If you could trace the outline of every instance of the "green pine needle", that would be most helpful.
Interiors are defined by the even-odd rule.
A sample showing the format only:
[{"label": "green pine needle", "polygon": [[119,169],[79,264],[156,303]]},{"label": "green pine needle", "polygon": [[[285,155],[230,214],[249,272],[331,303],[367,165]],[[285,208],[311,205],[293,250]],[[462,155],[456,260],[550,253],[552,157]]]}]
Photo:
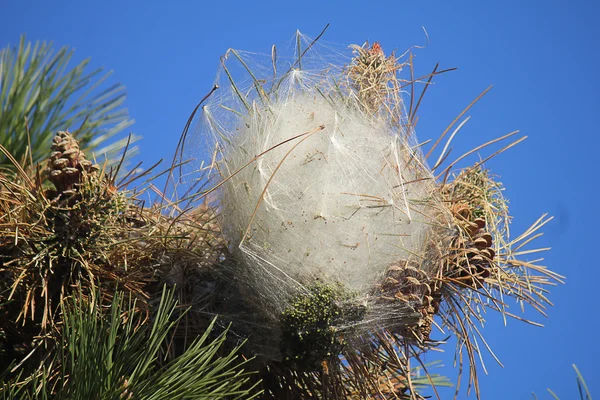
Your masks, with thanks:
[{"label": "green pine needle", "polygon": [[[32,399],[138,399],[142,400],[193,399],[253,399],[261,393],[248,383],[251,372],[243,370],[247,361],[240,360],[238,354],[239,346],[226,352],[220,351],[228,331],[212,335],[215,319],[201,337],[195,339],[183,354],[162,366],[159,354],[181,316],[175,317],[176,302],[173,298],[173,291],[164,290],[156,313],[148,323],[140,324],[140,317],[135,315],[135,301],[125,301],[123,294],[117,292],[108,311],[103,311],[97,303],[90,304],[80,293],[62,305],[64,320],[59,349],[52,361],[24,380],[20,373],[10,380],[0,377],[0,398],[7,399],[19,398]],[[60,365],[59,369],[52,369],[53,365]]]},{"label": "green pine needle", "polygon": [[[89,72],[89,58],[72,67],[68,66],[75,51],[67,47],[54,51],[51,44],[37,42],[33,45],[22,36],[18,48],[9,47],[0,50],[0,141],[19,162],[42,162],[46,157],[52,136],[58,131],[68,129],[75,132],[81,147],[90,157],[95,154],[101,164],[106,160],[111,164],[116,162],[125,144],[123,140],[108,145],[109,140],[133,124],[123,104],[125,99],[124,87],[119,84],[108,86],[104,84],[111,72],[103,73],[101,68]],[[12,165],[6,157],[0,154],[0,169],[12,169]],[[127,155],[134,155],[136,148]]]}]

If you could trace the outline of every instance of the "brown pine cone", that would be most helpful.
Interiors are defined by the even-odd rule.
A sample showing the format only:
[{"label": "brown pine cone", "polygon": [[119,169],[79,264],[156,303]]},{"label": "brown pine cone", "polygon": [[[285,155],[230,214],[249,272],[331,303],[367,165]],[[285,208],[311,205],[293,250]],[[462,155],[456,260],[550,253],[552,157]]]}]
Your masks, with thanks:
[{"label": "brown pine cone", "polygon": [[99,170],[99,166],[86,159],[85,154],[80,150],[78,142],[68,131],[59,131],[54,138],[51,146],[52,152],[48,161],[46,170],[49,180],[56,186],[56,196],[70,196],[76,193],[84,175],[89,175],[93,174]]}]

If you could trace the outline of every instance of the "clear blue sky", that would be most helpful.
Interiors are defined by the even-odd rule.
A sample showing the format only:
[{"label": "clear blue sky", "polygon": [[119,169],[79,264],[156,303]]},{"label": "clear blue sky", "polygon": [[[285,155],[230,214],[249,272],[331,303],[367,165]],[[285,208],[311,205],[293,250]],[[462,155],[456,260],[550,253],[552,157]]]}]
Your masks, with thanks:
[{"label": "clear blue sky", "polygon": [[488,164],[505,184],[515,220],[512,231],[519,232],[545,211],[556,216],[539,245],[554,247],[546,256],[546,264],[569,279],[550,295],[556,306],[549,310],[549,320],[527,313],[546,325],[542,330],[513,321],[505,329],[494,315],[485,330],[490,344],[506,366],[502,370],[487,356],[490,375],[481,378],[484,399],[529,398],[532,390],[541,398],[550,398],[544,388],[550,387],[565,400],[577,396],[572,362],[578,364],[595,396],[600,396],[600,371],[594,363],[599,358],[598,333],[600,280],[596,283],[600,270],[594,250],[599,246],[594,233],[599,224],[597,198],[598,128],[600,82],[597,70],[600,65],[600,6],[592,1],[465,1],[311,1],[294,2],[228,1],[62,1],[0,0],[0,46],[18,43],[20,33],[27,33],[29,39],[53,40],[56,46],[74,45],[77,60],[92,56],[92,65],[116,70],[112,81],[120,81],[128,87],[127,105],[136,122],[131,131],[143,135],[141,158],[148,166],[163,156],[170,160],[181,130],[195,104],[212,86],[220,55],[230,47],[268,53],[271,44],[288,42],[297,28],[314,38],[329,21],[328,41],[344,44],[379,41],[386,51],[424,43],[423,25],[431,37],[428,47],[417,52],[417,69],[426,72],[439,61],[442,67],[459,67],[458,71],[439,77],[422,105],[418,130],[420,139],[435,138],[462,108],[491,83],[495,88],[469,113],[472,117],[456,141],[456,153],[518,128],[530,139]]}]

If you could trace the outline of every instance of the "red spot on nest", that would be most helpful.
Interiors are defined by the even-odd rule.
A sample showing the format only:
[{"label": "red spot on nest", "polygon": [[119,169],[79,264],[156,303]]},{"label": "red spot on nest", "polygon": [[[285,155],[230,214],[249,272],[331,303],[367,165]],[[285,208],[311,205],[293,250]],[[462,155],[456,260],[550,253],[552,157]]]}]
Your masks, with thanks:
[{"label": "red spot on nest", "polygon": [[371,51],[372,54],[383,54],[383,51],[379,43],[377,42],[375,42],[372,46],[370,51]]}]

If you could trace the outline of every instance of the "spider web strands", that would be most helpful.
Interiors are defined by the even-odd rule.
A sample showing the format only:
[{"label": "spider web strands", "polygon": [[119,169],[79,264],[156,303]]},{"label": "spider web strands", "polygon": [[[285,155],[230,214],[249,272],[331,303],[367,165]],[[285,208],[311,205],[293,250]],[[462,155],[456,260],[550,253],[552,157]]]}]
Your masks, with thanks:
[{"label": "spider web strands", "polygon": [[[227,59],[229,53],[233,54],[239,62],[240,62],[251,77],[252,78],[255,89],[258,94],[259,98],[264,106],[268,106],[270,102],[269,103],[269,98],[262,85],[257,79],[252,71],[244,61],[237,51],[233,49],[229,49],[223,58],[222,62],[222,66],[226,72],[229,79],[232,80],[231,76],[225,64],[225,60]],[[241,100],[246,104],[244,99]],[[239,94],[239,90],[235,92]],[[233,80],[231,84],[234,84]],[[269,111],[270,109],[267,107]]]}]

